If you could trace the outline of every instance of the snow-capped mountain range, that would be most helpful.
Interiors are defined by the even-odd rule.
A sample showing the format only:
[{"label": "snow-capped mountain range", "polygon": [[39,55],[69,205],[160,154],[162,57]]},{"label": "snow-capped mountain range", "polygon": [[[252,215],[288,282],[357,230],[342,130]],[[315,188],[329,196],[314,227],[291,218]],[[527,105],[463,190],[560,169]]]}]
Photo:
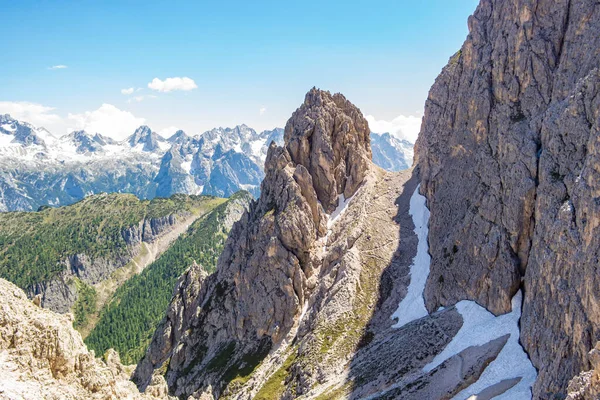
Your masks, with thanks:
[{"label": "snow-capped mountain range", "polygon": [[[278,144],[283,143],[283,129],[277,128],[259,133],[245,125],[228,128],[216,128],[199,135],[191,136],[180,130],[166,140],[147,126],[141,126],[131,136],[120,142],[99,133],[77,131],[58,137],[44,129],[12,118],[8,115],[0,115],[0,211],[34,210],[43,205],[56,206],[70,204],[92,194],[102,192],[129,192],[141,198],[167,197],[175,193],[200,194],[228,197],[242,188],[257,196],[264,176],[263,167],[269,145],[273,140]],[[407,168],[412,164],[412,144],[399,140],[388,134],[372,134],[373,161],[385,169],[396,170]]]}]

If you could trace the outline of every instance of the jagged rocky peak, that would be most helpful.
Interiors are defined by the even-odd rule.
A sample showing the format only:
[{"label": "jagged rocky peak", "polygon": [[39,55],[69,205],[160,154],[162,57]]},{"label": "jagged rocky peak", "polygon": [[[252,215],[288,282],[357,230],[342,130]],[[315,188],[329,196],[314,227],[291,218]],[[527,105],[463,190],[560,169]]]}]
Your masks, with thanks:
[{"label": "jagged rocky peak", "polygon": [[162,142],[166,140],[155,132],[152,131],[149,127],[144,125],[139,127],[128,139],[128,142],[132,148],[139,144],[143,144],[143,151],[152,151],[157,150],[159,146],[158,142]]},{"label": "jagged rocky peak", "polygon": [[182,130],[178,130],[178,131],[168,138],[167,141],[170,143],[182,143],[188,140],[189,136]]},{"label": "jagged rocky peak", "polygon": [[67,136],[72,142],[76,148],[77,153],[82,153],[93,152],[97,151],[99,147],[107,143],[97,134],[93,136],[83,130],[75,131],[71,133]]},{"label": "jagged rocky peak", "polygon": [[327,216],[322,206],[323,202],[330,208],[335,208],[340,194],[353,195],[364,180],[370,167],[369,128],[357,108],[340,95],[313,89],[308,94],[305,102],[294,114],[287,125],[284,148],[272,143],[268,151],[260,198],[232,229],[214,275],[202,279],[202,286],[190,290],[180,287],[164,322],[156,332],[145,357],[137,367],[135,378],[142,389],[150,382],[153,372],[165,362],[170,363],[165,376],[172,392],[178,396],[198,395],[212,392],[218,397],[238,370],[248,363],[260,361],[285,338],[297,322],[310,295],[317,286],[322,261],[316,241],[327,234]]},{"label": "jagged rocky peak", "polygon": [[339,195],[343,194],[347,198],[352,196],[365,177],[371,158],[371,153],[368,123],[360,111],[341,94],[332,95],[328,92],[313,88],[306,96],[303,104],[292,116],[286,125],[284,139],[286,148],[293,162],[301,165],[309,171],[318,199],[326,211],[331,212],[337,206]]}]

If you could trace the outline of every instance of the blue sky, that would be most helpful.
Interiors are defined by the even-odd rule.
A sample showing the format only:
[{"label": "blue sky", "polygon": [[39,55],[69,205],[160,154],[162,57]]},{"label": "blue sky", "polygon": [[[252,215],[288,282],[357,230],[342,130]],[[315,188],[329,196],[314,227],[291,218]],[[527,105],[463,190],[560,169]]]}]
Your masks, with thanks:
[{"label": "blue sky", "polygon": [[[117,138],[140,121],[166,133],[176,127],[193,134],[218,126],[230,126],[245,123],[260,130],[283,125],[312,86],[342,93],[362,110],[379,129],[396,127],[398,118],[419,117],[430,86],[451,55],[459,49],[467,34],[467,18],[476,8],[476,0],[452,0],[402,1],[398,0],[294,1],[144,1],[0,1],[3,34],[0,39],[3,56],[0,69],[0,112],[10,112],[33,123],[44,124],[57,135],[76,128],[103,129]],[[153,86],[167,91],[158,91],[147,87],[152,80],[189,77],[193,84],[178,83]],[[120,91],[130,88],[134,90],[130,95]]]}]

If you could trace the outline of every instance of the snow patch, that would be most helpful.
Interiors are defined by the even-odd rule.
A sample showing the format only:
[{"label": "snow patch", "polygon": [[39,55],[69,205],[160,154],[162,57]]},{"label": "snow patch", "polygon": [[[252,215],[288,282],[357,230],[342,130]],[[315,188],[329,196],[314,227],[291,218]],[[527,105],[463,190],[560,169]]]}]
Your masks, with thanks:
[{"label": "snow patch", "polygon": [[191,167],[192,161],[185,161],[187,162],[182,162],[181,165],[182,169],[188,174],[191,174]]},{"label": "snow patch", "polygon": [[338,199],[338,205],[334,211],[329,216],[327,224],[327,229],[330,230],[334,224],[339,218],[347,209],[351,199],[351,197],[347,199],[345,198],[344,194],[341,194]]},{"label": "snow patch", "polygon": [[252,142],[251,141],[250,145],[252,156],[257,157],[255,158],[262,160],[263,164],[266,159],[266,155],[267,154],[263,153],[263,148],[268,145],[265,140],[256,140]]},{"label": "snow patch", "polygon": [[165,141],[158,141],[157,143],[160,150],[164,152],[168,151],[171,147],[171,144]]},{"label": "snow patch", "polygon": [[2,134],[0,134],[0,147],[4,147],[9,146],[14,138],[12,135]]},{"label": "snow patch", "polygon": [[404,299],[400,302],[399,306],[392,316],[392,319],[397,319],[397,323],[392,327],[399,328],[412,321],[422,318],[428,314],[424,301],[423,294],[430,268],[430,256],[428,250],[428,224],[430,213],[426,205],[426,198],[419,193],[420,184],[415,190],[411,198],[409,212],[412,217],[415,226],[414,231],[418,238],[417,253],[412,262],[410,269],[411,278],[407,294]]},{"label": "snow patch", "polygon": [[424,372],[429,372],[449,358],[469,347],[482,345],[507,334],[511,334],[508,341],[497,357],[484,371],[478,380],[455,396],[457,400],[468,399],[476,395],[485,389],[507,379],[522,377],[521,381],[516,385],[501,395],[493,398],[497,400],[516,400],[532,398],[531,388],[537,378],[537,372],[519,342],[519,320],[521,315],[522,293],[520,290],[512,299],[512,312],[497,317],[473,301],[464,300],[456,304],[456,308],[463,318],[463,325],[457,334],[441,353],[436,356],[433,361],[424,367]]},{"label": "snow patch", "polygon": [[4,124],[0,126],[3,130],[11,132],[15,132],[16,130],[16,128],[11,124]]},{"label": "snow patch", "polygon": [[[501,395],[493,398],[497,400],[516,400],[532,398],[531,388],[537,377],[537,372],[519,342],[519,320],[521,315],[522,295],[520,290],[512,299],[512,312],[497,317],[473,301],[464,300],[456,304],[456,308],[463,318],[463,325],[456,335],[440,354],[424,367],[424,372],[429,372],[451,357],[472,346],[480,346],[507,334],[511,335],[506,344],[497,357],[484,371],[478,380],[455,396],[455,400],[476,399],[476,395],[491,386],[511,378],[521,378],[520,382]],[[411,280],[406,297],[402,300],[392,317],[399,319],[393,328],[398,328],[412,321],[428,315],[424,302],[423,294],[430,267],[430,257],[428,251],[428,229],[429,211],[426,206],[426,198],[419,194],[418,186],[411,198],[409,212],[413,219],[418,240],[417,253],[410,268]]]},{"label": "snow patch", "polygon": [[242,190],[250,191],[258,187],[256,186],[258,185],[248,184],[241,184],[239,185]]}]

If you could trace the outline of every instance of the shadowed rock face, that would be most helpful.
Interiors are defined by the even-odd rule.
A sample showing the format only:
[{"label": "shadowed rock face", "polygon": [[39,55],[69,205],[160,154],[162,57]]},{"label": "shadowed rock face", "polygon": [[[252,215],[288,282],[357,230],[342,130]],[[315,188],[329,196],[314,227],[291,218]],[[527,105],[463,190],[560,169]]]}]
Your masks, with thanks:
[{"label": "shadowed rock face", "polygon": [[585,0],[558,1],[552,0],[483,0],[469,21],[469,34],[461,50],[451,58],[429,93],[421,133],[416,145],[416,156],[422,179],[421,191],[426,195],[431,212],[429,238],[432,263],[425,294],[428,310],[471,298],[497,314],[510,311],[510,300],[524,279],[525,296],[521,339],[540,375],[533,392],[535,398],[550,398],[564,396],[569,378],[589,367],[586,355],[600,337],[600,319],[597,265],[600,243],[598,215],[600,211],[597,149],[600,136],[600,77],[597,69],[600,63],[600,6],[597,1]]}]

